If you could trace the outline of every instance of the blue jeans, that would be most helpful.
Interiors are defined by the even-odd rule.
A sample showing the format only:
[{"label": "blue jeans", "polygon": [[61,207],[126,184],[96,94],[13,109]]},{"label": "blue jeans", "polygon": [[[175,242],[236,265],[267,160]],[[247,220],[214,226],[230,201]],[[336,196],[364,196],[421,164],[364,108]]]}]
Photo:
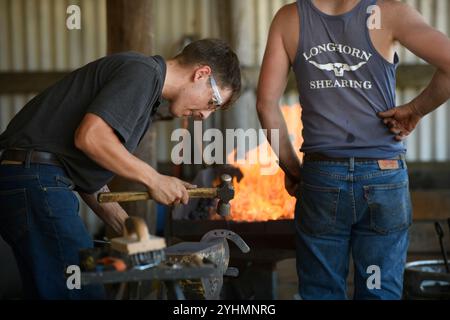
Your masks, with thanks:
[{"label": "blue jeans", "polygon": [[0,165],[0,234],[12,248],[19,268],[24,289],[25,298],[30,299],[102,299],[104,295],[103,287],[93,286],[84,287],[80,290],[68,290],[66,283],[66,267],[70,265],[79,265],[78,250],[82,248],[93,248],[93,242],[78,213],[79,207],[79,202],[73,191],[74,184],[67,176],[64,169],[56,166],[35,164],[27,165]]},{"label": "blue jeans", "polygon": [[[297,271],[299,279],[299,294],[302,299],[347,299],[347,290],[346,279],[348,274],[350,253],[352,254],[354,265],[354,299],[400,299],[402,295],[403,275],[408,245],[408,229],[412,221],[407,168],[405,160],[398,160],[399,169],[381,170],[377,161],[356,162],[352,159],[347,162],[316,161],[305,161],[302,167],[303,177],[296,206],[295,219],[297,250]],[[376,285],[376,279],[380,280],[381,287]]]}]

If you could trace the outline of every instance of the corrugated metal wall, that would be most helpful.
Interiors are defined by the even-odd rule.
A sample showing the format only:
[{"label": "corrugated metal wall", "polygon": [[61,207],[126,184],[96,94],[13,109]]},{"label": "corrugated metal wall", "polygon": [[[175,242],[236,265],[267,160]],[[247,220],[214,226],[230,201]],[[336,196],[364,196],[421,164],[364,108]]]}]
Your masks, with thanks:
[{"label": "corrugated metal wall", "polygon": [[[99,57],[103,56],[106,52],[106,9],[105,0],[0,0],[0,71],[62,71],[75,69]],[[25,95],[6,95],[0,96],[0,131],[4,130],[9,121],[34,94]],[[79,5],[82,11],[81,30],[68,30],[66,26],[67,15],[66,11],[69,5]],[[90,214],[88,208],[83,203],[80,212],[87,224],[88,228],[93,234],[102,223],[94,214]]]},{"label": "corrugated metal wall", "polygon": [[[0,71],[61,71],[74,69],[105,54],[106,50],[106,10],[105,0],[0,0]],[[3,131],[11,118],[33,95],[9,95],[0,97],[0,131]],[[82,8],[82,30],[67,30],[66,25],[66,8],[72,4],[78,5]]]},{"label": "corrugated metal wall", "polygon": [[[24,71],[71,70],[106,54],[106,5],[104,0],[0,0],[0,71]],[[156,23],[153,31],[155,52],[168,58],[176,53],[184,36],[195,35],[199,37],[221,37],[220,23],[223,19],[220,4],[221,0],[154,0],[153,16]],[[245,26],[241,28],[242,34],[235,35],[237,46],[242,41],[250,41],[251,45],[237,51],[245,65],[259,65],[262,60],[269,26],[275,12],[283,5],[292,1],[280,0],[230,0],[235,9],[232,14],[238,14]],[[450,160],[450,104],[422,120],[419,127],[408,140],[408,158],[415,161]],[[431,24],[448,35],[450,34],[450,5],[448,0],[411,0],[407,2],[419,9]],[[33,95],[18,95],[0,96],[0,131],[4,130],[8,122]],[[174,121],[158,123],[158,161],[169,161],[171,145],[169,140],[172,129],[181,126],[179,119]],[[67,16],[66,9],[71,4],[80,5],[82,17],[82,30],[68,30],[65,25]],[[418,94],[421,88],[410,88],[398,93],[398,103],[405,103]],[[98,220],[85,209],[81,210],[92,232],[98,225]],[[423,63],[402,48],[400,54],[402,63]],[[220,127],[222,123],[222,114],[216,114],[205,123],[205,127]],[[286,97],[285,102],[293,103],[297,101],[296,97]],[[244,110],[255,110],[251,106]]]}]

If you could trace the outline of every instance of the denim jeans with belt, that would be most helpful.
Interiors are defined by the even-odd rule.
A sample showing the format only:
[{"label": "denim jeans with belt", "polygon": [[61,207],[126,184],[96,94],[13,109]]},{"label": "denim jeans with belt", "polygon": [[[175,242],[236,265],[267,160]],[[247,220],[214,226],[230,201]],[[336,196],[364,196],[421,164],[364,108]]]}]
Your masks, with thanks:
[{"label": "denim jeans with belt", "polygon": [[79,207],[79,202],[73,191],[74,184],[67,176],[63,168],[57,166],[27,163],[29,164],[6,164],[0,165],[0,234],[13,250],[21,276],[26,299],[101,299],[105,297],[103,287],[95,286],[86,286],[80,290],[67,288],[66,267],[70,265],[79,265],[78,250],[82,248],[93,248],[93,242],[78,213]]},{"label": "denim jeans with belt", "polygon": [[412,220],[412,215],[407,168],[405,160],[398,160],[399,169],[382,170],[377,161],[356,162],[350,158],[348,162],[318,161],[304,161],[302,168],[303,177],[296,205],[295,220],[297,248],[297,271],[299,279],[299,294],[302,299],[347,299],[347,289],[346,282],[349,266],[349,258],[351,253],[354,263],[354,299],[386,299],[393,300],[402,298],[403,275],[408,245],[408,230]]}]

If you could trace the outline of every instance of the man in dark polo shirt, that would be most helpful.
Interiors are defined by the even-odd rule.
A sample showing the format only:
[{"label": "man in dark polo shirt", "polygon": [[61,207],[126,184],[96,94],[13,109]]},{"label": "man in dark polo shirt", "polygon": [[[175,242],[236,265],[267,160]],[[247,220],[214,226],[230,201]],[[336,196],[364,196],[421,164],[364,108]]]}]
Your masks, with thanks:
[{"label": "man in dark polo shirt", "polygon": [[99,59],[75,71],[31,100],[13,119],[0,137],[0,234],[13,249],[21,274],[27,298],[62,299],[102,298],[101,290],[86,287],[82,290],[67,290],[64,271],[66,266],[78,264],[78,249],[92,247],[92,240],[78,214],[78,201],[72,190],[76,191],[101,219],[119,234],[127,214],[118,204],[99,204],[96,200],[96,193],[108,191],[106,184],[116,175],[144,184],[156,202],[168,205],[188,202],[187,183],[176,178],[162,175],[132,154],[149,126],[162,98],[169,101],[171,114],[176,117],[193,117],[204,120],[214,111],[232,104],[238,97],[241,84],[238,58],[225,42],[219,40],[207,39],[191,43],[176,57],[165,62],[161,56],[146,56],[131,52],[116,54]]}]

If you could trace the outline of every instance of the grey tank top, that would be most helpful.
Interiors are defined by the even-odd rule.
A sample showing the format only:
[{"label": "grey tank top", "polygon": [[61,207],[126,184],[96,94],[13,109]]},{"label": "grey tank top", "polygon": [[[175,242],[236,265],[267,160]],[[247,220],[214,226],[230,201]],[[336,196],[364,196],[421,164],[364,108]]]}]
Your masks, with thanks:
[{"label": "grey tank top", "polygon": [[377,114],[395,107],[396,70],[398,63],[398,55],[394,56],[394,63],[388,62],[374,47],[371,41],[367,24],[371,12],[369,7],[376,4],[376,0],[362,0],[350,11],[341,15],[331,16],[320,11],[311,0],[297,0],[297,4],[300,21],[300,36],[298,50],[293,66],[293,70],[296,76],[300,102],[302,106],[303,137],[304,141],[301,151],[307,153],[319,152],[330,157],[347,157],[390,158],[406,152],[403,142],[397,142]]}]

